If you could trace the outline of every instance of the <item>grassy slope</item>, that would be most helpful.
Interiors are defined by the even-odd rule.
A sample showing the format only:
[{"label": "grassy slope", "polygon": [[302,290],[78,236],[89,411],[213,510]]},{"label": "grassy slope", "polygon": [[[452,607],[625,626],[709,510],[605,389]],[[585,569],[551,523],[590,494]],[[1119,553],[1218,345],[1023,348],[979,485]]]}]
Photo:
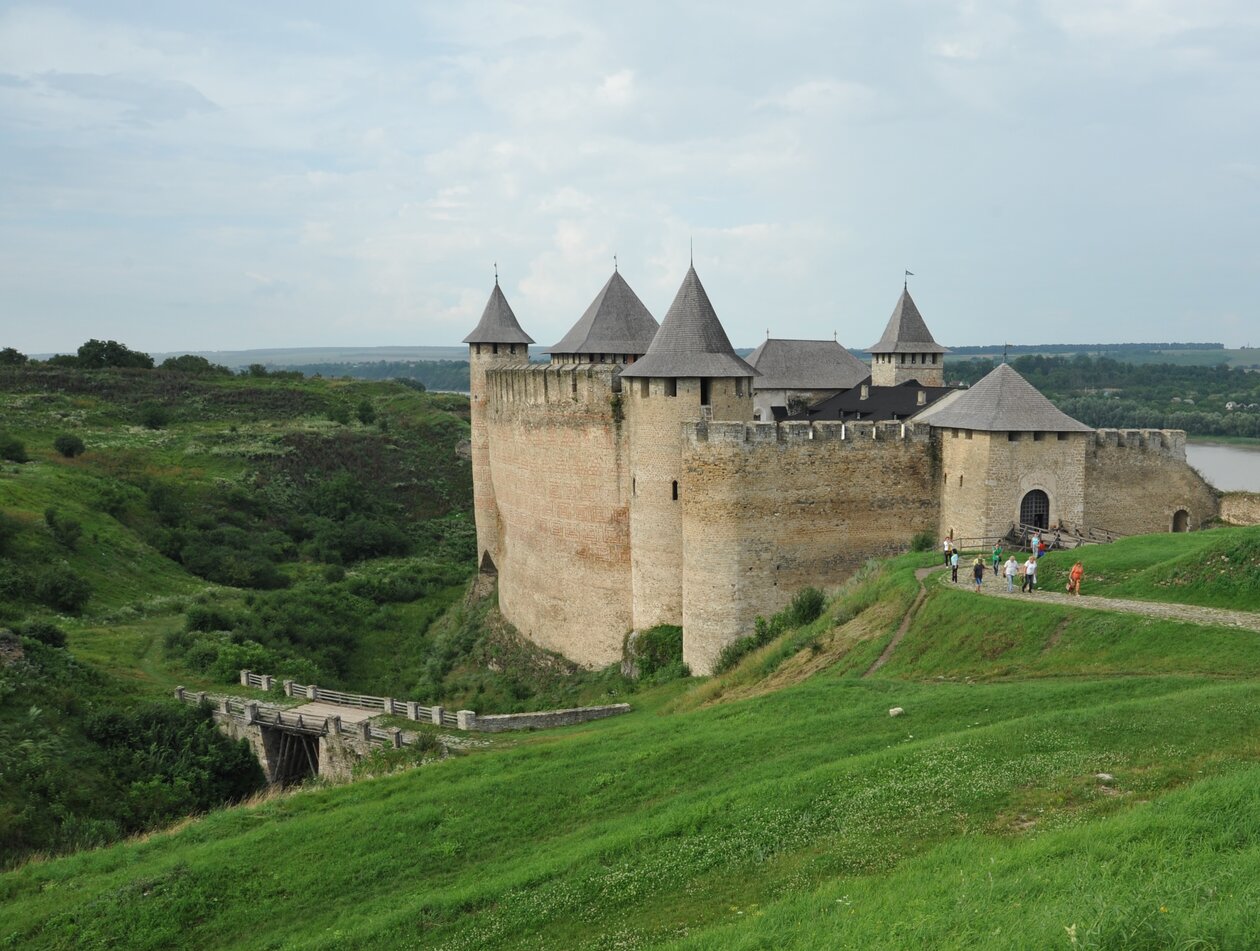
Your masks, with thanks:
[{"label": "grassy slope", "polygon": [[[0,943],[34,947],[361,947],[370,944],[457,948],[678,945],[685,947],[1065,947],[1073,924],[1081,947],[1162,947],[1198,939],[1207,947],[1247,947],[1260,938],[1253,914],[1259,867],[1260,637],[1185,624],[1170,630],[1036,604],[1004,606],[933,586],[921,614],[878,679],[858,676],[890,635],[893,617],[868,626],[849,654],[821,674],[777,692],[689,710],[681,684],[642,696],[632,716],[559,732],[495,741],[495,749],[392,777],[214,814],[175,834],[42,864],[0,877]],[[848,592],[826,617],[845,619],[879,587],[902,601],[916,556]],[[868,617],[861,613],[836,632],[823,620],[814,639],[839,644]],[[904,718],[886,716],[894,703],[908,709]],[[771,646],[745,663],[765,664]]]},{"label": "grassy slope", "polygon": [[[415,427],[447,425],[467,403],[441,395],[426,395],[386,382],[187,377],[123,372],[64,372],[8,378],[0,396],[3,429],[22,439],[33,461],[24,465],[0,464],[0,509],[38,531],[21,533],[17,544],[63,560],[92,584],[93,595],[82,618],[60,618],[76,655],[117,676],[138,692],[165,693],[177,683],[204,689],[222,688],[168,656],[161,647],[162,634],[183,624],[182,614],[195,595],[208,595],[218,601],[239,599],[239,593],[196,577],[149,546],[134,529],[101,510],[98,499],[125,478],[143,474],[177,486],[246,485],[259,459],[287,451],[282,439],[362,431],[357,421],[343,427],[325,417],[329,408],[371,400],[380,416]],[[392,629],[367,631],[354,679],[368,684],[376,673],[396,671],[398,630],[421,631],[460,595],[463,586],[455,586],[419,603],[388,606],[382,614]],[[83,525],[83,535],[73,552],[59,548],[43,526],[43,512],[50,507]],[[150,399],[172,404],[173,421],[160,431],[135,424],[136,406]],[[64,459],[53,450],[53,440],[64,431],[79,435],[89,447],[83,457]],[[0,622],[51,614],[46,608],[0,608]],[[311,573],[310,565],[290,564],[285,570],[297,578]]]},{"label": "grassy slope", "polygon": [[1260,537],[1253,528],[1219,528],[1208,531],[1170,536],[1154,535],[1124,539],[1111,545],[1086,547],[1077,553],[1052,553],[1045,562],[1046,575],[1039,572],[1043,584],[1062,591],[1070,565],[1079,557],[1087,571],[1082,590],[1085,594],[1179,603],[1260,612]]}]

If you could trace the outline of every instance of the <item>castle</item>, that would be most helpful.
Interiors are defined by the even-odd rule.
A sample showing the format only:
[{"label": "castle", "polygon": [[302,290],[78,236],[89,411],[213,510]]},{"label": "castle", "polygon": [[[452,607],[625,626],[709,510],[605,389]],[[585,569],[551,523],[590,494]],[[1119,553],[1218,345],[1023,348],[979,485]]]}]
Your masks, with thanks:
[{"label": "castle", "polygon": [[660,325],[616,270],[581,318],[550,352],[550,364],[529,363],[528,337],[496,283],[478,326],[468,335],[475,518],[481,571],[497,574],[501,612],[528,638],[588,666],[618,661],[626,634],[662,624],[682,625],[685,663],[697,674],[710,673],[723,645],[752,631],[755,617],[777,611],[803,586],[833,587],[872,556],[905,549],[916,533],[975,539],[1004,535],[1014,523],[1134,533],[1193,530],[1217,515],[1217,495],[1185,461],[1183,431],[1095,430],[1063,414],[1005,363],[968,390],[944,387],[944,358],[906,289],[871,356],[870,379],[854,386],[852,365],[841,368],[850,388],[830,388],[859,402],[895,392],[918,398],[909,416],[767,420],[769,405],[755,412],[755,391],[816,391],[822,373],[791,380],[791,367],[777,367],[773,387],[757,389],[759,371],[735,353],[693,266]]}]

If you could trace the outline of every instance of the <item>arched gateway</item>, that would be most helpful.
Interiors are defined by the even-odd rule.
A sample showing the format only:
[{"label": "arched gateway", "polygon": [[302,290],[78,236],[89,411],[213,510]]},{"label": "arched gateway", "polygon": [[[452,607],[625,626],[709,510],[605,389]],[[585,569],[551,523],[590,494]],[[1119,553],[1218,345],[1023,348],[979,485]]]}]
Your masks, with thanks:
[{"label": "arched gateway", "polygon": [[1025,494],[1021,502],[1019,520],[1020,524],[1033,526],[1042,529],[1047,529],[1049,525],[1049,502],[1048,495],[1043,490],[1034,489]]}]

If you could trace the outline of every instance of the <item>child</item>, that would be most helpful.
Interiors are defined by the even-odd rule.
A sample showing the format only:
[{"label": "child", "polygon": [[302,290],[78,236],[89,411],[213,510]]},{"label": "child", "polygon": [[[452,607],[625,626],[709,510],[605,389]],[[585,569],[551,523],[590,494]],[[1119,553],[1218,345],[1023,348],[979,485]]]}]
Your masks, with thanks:
[{"label": "child", "polygon": [[974,590],[977,592],[980,590],[982,584],[985,571],[983,556],[978,553],[973,563],[973,574],[975,586]]},{"label": "child", "polygon": [[1073,566],[1070,571],[1067,586],[1067,591],[1077,596],[1080,596],[1080,584],[1083,577],[1083,567],[1082,562],[1078,560]]}]

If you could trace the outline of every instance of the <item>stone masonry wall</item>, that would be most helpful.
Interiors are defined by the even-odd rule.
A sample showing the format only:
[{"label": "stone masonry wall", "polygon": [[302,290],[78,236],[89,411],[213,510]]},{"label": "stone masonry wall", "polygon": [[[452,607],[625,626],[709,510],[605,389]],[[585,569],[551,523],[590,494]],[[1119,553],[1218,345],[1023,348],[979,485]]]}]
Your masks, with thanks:
[{"label": "stone masonry wall", "polygon": [[[666,379],[627,380],[623,396],[630,436],[631,474],[630,534],[632,553],[632,577],[635,631],[661,624],[682,624],[684,559],[682,529],[682,424],[702,418],[699,379],[674,380],[675,396],[666,396]],[[709,400],[713,417],[742,421],[752,419],[752,394],[748,379],[740,381],[738,396],[734,379],[712,379]]]},{"label": "stone masonry wall", "polygon": [[928,427],[890,423],[739,423],[711,422],[684,426],[683,544],[684,548],[684,660],[696,674],[709,673],[723,645],[752,632],[754,619],[780,609],[804,586],[834,587],[870,557],[906,547],[915,532],[935,529],[939,519],[939,465]]},{"label": "stone masonry wall", "polygon": [[498,513],[500,607],[503,615],[529,639],[590,667],[619,660],[623,638],[632,626],[628,501],[629,491],[628,442],[614,365],[524,365],[487,373],[488,400],[487,421],[489,466]]},{"label": "stone masonry wall", "polygon": [[1224,494],[1221,499],[1220,506],[1220,518],[1227,523],[1234,525],[1255,525],[1260,524],[1260,493],[1241,492],[1237,491]]},{"label": "stone masonry wall", "polygon": [[941,535],[952,533],[957,539],[1003,535],[1020,517],[1021,502],[1027,493],[1037,488],[1047,493],[1049,501],[1049,525],[1081,526],[1084,515],[1084,459],[1090,436],[1084,433],[1020,432],[1014,441],[1007,432],[989,432],[942,428],[936,432],[941,445],[942,491]]},{"label": "stone masonry wall", "polygon": [[1087,526],[1129,534],[1171,531],[1175,511],[1184,510],[1188,513],[1188,529],[1196,530],[1218,515],[1219,505],[1216,492],[1185,460],[1185,432],[1170,430],[1096,430],[1086,452],[1086,494],[1085,517]]}]

